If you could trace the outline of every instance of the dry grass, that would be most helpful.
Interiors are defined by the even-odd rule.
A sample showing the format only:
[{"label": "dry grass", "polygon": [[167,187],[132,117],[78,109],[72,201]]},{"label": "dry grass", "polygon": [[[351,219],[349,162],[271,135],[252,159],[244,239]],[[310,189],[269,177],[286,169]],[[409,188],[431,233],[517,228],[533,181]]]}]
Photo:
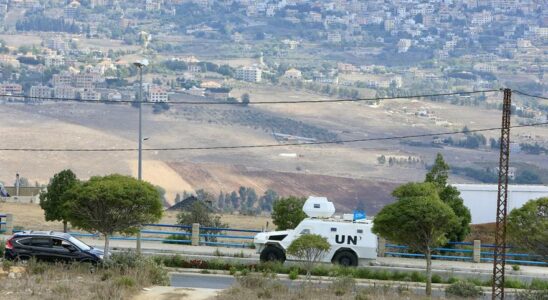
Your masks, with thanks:
[{"label": "dry grass", "polygon": [[490,244],[495,242],[494,239],[495,233],[494,235],[495,229],[495,223],[488,223],[484,224],[475,224],[470,226],[471,228],[470,233],[466,239],[466,241],[480,240],[484,244]]},{"label": "dry grass", "polygon": [[[237,278],[238,283],[234,286],[218,295],[215,299],[222,300],[275,299],[324,300],[338,299],[343,300],[378,300],[397,300],[402,299],[413,300],[426,298],[414,294],[406,288],[392,288],[388,286],[370,287],[366,288],[356,286],[355,281],[348,278],[337,278],[327,285],[319,285],[315,283],[304,283],[294,282],[290,288],[283,284],[278,280],[272,278],[254,274],[254,275],[241,276]],[[434,297],[432,299],[446,299]]]},{"label": "dry grass", "polygon": [[37,299],[43,300],[86,299],[129,299],[135,295],[144,287],[155,285],[167,285],[167,273],[150,260],[131,267],[114,266],[109,268],[93,267],[88,264],[47,264],[42,262],[30,261],[25,264],[26,270],[20,278],[13,279],[5,278],[0,281],[0,299],[26,299],[30,300]]}]

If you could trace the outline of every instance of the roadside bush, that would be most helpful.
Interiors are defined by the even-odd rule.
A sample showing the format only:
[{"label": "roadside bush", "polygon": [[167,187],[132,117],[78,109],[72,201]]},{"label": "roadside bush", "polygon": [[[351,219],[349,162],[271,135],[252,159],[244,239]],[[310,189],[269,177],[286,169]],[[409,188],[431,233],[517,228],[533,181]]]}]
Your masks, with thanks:
[{"label": "roadside bush", "polygon": [[180,241],[186,241],[190,240],[190,237],[185,235],[172,234],[165,238],[165,240],[161,242],[163,243],[170,244],[183,244],[185,243]]},{"label": "roadside bush", "polygon": [[11,269],[10,268],[15,264],[11,261],[7,260],[3,260],[2,265],[2,269],[7,272]]},{"label": "roadside bush", "polygon": [[267,283],[267,279],[263,277],[256,274],[243,275],[242,273],[242,276],[238,276],[237,275],[236,280],[240,286],[245,287],[243,288],[254,289],[259,288],[265,286]]},{"label": "roadside bush", "polygon": [[115,280],[115,285],[119,287],[123,287],[128,288],[134,287],[136,284],[134,279],[128,276],[121,276]]},{"label": "roadside bush", "polygon": [[443,281],[440,275],[436,274],[433,274],[432,277],[432,283],[442,283]]},{"label": "roadside bush", "polygon": [[298,277],[299,273],[298,269],[294,269],[289,272],[289,279],[292,280],[296,280]]},{"label": "roadside bush", "polygon": [[169,283],[169,279],[167,272],[157,260],[153,258],[140,256],[131,251],[125,251],[127,252],[116,253],[111,256],[111,259],[103,264],[103,268],[108,270],[112,269],[114,273],[117,271],[123,275],[133,275],[135,280],[139,282],[142,285],[147,285],[147,283],[158,285],[164,285]]},{"label": "roadside bush", "polygon": [[356,283],[355,279],[351,277],[345,276],[341,277],[339,277],[333,280],[330,286],[330,290],[332,290],[336,296],[342,296],[354,290]]},{"label": "roadside bush", "polygon": [[530,289],[539,290],[547,290],[548,292],[548,281],[537,279],[536,278],[532,280],[529,286]]},{"label": "roadside bush", "polygon": [[32,258],[28,261],[27,268],[27,272],[33,275],[37,275],[42,274],[48,269],[48,267],[45,262],[38,261],[34,258]]},{"label": "roadside bush", "polygon": [[505,288],[510,288],[521,289],[526,288],[526,285],[522,282],[518,280],[515,280],[510,278],[506,278],[504,284]]},{"label": "roadside bush", "polygon": [[526,289],[524,290],[518,291],[516,294],[516,300],[544,300],[548,299],[548,289],[540,290],[530,289]]},{"label": "roadside bush", "polygon": [[5,246],[5,241],[1,240],[0,241],[0,257],[3,257],[4,256]]},{"label": "roadside bush", "polygon": [[231,275],[235,275],[237,271],[237,270],[233,265],[231,268],[230,266],[229,273]]},{"label": "roadside bush", "polygon": [[472,283],[467,281],[457,281],[446,288],[445,291],[446,295],[450,295],[465,298],[476,298],[480,297],[483,293],[480,287],[478,287]]},{"label": "roadside bush", "polygon": [[320,264],[318,265],[312,269],[311,274],[315,276],[328,276],[330,271],[330,266],[328,266],[324,264]]}]

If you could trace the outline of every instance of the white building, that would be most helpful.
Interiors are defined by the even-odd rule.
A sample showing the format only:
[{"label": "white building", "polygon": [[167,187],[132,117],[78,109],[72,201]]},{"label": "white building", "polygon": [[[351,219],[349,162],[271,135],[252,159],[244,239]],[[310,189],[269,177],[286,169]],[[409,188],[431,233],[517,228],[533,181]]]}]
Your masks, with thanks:
[{"label": "white building", "polygon": [[58,86],[54,88],[54,96],[55,98],[68,99],[74,99],[76,96],[76,91],[73,87],[67,86]]},{"label": "white building", "polygon": [[39,85],[37,86],[31,86],[30,90],[29,95],[31,98],[50,98],[52,95],[53,89],[47,86]]},{"label": "white building", "polygon": [[237,79],[249,82],[261,82],[262,80],[262,70],[256,67],[244,67],[236,70],[236,75]]},{"label": "white building", "polygon": [[151,87],[149,91],[149,101],[152,102],[167,102],[169,101],[169,97],[167,91],[160,87]]},{"label": "white building", "polygon": [[92,100],[96,101],[101,100],[101,93],[98,92],[93,90],[94,89],[87,89],[81,92],[80,93],[80,98],[83,100]]},{"label": "white building", "polygon": [[398,51],[398,53],[404,53],[408,51],[412,44],[412,41],[409,39],[400,39],[397,45]]},{"label": "white building", "polygon": [[[496,221],[498,185],[494,184],[453,184],[461,193],[465,206],[470,209],[472,220],[472,224],[491,223]],[[515,208],[519,208],[525,204],[528,200],[544,197],[548,197],[548,186],[538,185],[508,185],[508,213]]]},{"label": "white building", "polygon": [[57,55],[49,55],[45,57],[45,66],[49,68],[54,67],[61,67],[65,65],[65,61],[63,56]]}]

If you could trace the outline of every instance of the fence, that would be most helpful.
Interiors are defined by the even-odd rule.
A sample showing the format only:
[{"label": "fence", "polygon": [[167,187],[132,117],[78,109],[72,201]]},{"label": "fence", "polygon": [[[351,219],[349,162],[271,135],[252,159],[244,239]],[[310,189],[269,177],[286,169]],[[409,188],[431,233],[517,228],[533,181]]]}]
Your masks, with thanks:
[{"label": "fence", "polygon": [[[176,244],[186,244],[195,246],[200,245],[249,248],[253,247],[252,241],[255,233],[261,232],[260,230],[238,229],[231,228],[201,227],[198,223],[191,225],[155,224],[143,224],[143,229],[141,229],[141,241],[151,241]],[[100,238],[99,234],[84,233],[74,232],[70,232],[71,235],[78,237]],[[137,237],[127,236],[112,236],[111,240],[122,240],[135,241]],[[150,229],[150,227],[159,228],[166,228],[163,230],[156,230]],[[245,233],[254,233],[251,235]]]},{"label": "fence", "polygon": [[[481,241],[476,240],[473,242],[449,242],[447,247],[434,248],[432,256],[433,259],[464,261],[477,262],[475,263],[493,261],[493,248],[496,246],[492,244],[481,244]],[[387,243],[384,239],[379,239],[379,256],[405,257],[416,258],[424,258],[425,254],[411,253],[409,247],[405,246]],[[506,254],[506,262],[512,264],[532,265],[543,266],[548,266],[548,262],[542,260],[541,256],[522,253],[516,253],[512,252],[513,247],[507,247],[508,251]]]},{"label": "fence", "polygon": [[7,234],[12,234],[13,232],[13,215],[11,214],[0,214],[0,233]]}]

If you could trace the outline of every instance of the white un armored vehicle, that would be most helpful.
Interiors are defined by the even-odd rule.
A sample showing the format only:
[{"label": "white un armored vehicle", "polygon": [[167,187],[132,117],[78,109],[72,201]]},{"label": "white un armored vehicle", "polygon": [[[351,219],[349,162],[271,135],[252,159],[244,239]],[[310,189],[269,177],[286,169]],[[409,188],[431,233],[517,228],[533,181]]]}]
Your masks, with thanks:
[{"label": "white un armored vehicle", "polygon": [[360,259],[364,259],[373,260],[377,258],[377,236],[372,233],[371,229],[373,225],[371,221],[366,219],[354,220],[354,214],[346,214],[341,217],[333,217],[335,210],[333,203],[329,201],[324,197],[309,197],[304,205],[303,210],[308,216],[293,230],[266,232],[258,233],[254,239],[254,243],[262,261],[277,261],[294,260],[297,258],[291,257],[286,257],[286,249],[290,246],[291,242],[303,234],[317,234],[326,237],[331,246],[330,250],[322,259],[323,262],[330,262],[340,264],[346,266],[357,266]]}]

